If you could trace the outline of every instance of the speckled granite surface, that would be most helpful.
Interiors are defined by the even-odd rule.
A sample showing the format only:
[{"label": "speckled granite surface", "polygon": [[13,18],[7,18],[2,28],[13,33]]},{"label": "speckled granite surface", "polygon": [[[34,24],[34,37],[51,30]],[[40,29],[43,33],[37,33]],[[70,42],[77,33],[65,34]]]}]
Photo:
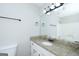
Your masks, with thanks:
[{"label": "speckled granite surface", "polygon": [[[74,47],[77,45],[74,46],[73,44],[70,43],[72,42],[67,42],[63,40],[57,40],[57,39],[52,42],[48,41],[47,37],[45,36],[41,36],[43,37],[40,36],[38,37],[31,37],[31,40],[34,42],[38,45],[52,53],[56,55],[57,56],[79,56],[79,48],[77,47],[78,48]],[[48,46],[41,44],[43,42],[48,42],[52,43],[52,46]]]}]

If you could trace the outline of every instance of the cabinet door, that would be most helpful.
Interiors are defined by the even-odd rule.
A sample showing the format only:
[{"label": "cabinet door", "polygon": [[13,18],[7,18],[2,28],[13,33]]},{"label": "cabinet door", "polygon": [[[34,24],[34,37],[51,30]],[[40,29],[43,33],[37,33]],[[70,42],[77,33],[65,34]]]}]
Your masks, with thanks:
[{"label": "cabinet door", "polygon": [[31,56],[40,56],[40,54],[38,50],[34,47],[34,43],[32,41],[31,43]]},{"label": "cabinet door", "polygon": [[33,49],[32,50],[31,54],[32,52],[32,56],[40,56],[40,54],[37,50]]}]

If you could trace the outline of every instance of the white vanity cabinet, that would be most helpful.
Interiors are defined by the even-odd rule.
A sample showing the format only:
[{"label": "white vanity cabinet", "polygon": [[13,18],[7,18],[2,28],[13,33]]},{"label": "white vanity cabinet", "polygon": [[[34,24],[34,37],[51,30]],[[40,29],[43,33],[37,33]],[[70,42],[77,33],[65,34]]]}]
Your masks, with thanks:
[{"label": "white vanity cabinet", "polygon": [[31,42],[31,56],[55,56],[55,55],[43,48],[38,45],[32,41]]}]

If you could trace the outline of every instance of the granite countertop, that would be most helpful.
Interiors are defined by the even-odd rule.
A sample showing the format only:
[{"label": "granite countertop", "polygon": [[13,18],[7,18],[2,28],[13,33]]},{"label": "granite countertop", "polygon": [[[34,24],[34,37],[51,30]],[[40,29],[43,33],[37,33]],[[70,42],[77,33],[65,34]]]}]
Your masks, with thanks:
[{"label": "granite countertop", "polygon": [[[56,55],[57,56],[79,56],[79,48],[77,46],[77,48],[72,44],[69,42],[67,42],[63,40],[58,40],[56,39],[52,42],[48,41],[48,40],[45,36],[43,37],[31,37],[31,40],[37,44],[38,45],[52,53]],[[52,44],[52,46],[47,46],[43,44],[40,43],[43,42],[48,42]]]}]

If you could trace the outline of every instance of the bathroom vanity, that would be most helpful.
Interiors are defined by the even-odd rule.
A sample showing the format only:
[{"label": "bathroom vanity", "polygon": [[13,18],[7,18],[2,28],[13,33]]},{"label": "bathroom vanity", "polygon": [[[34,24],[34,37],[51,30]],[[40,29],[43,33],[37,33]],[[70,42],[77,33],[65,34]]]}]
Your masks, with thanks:
[{"label": "bathroom vanity", "polygon": [[69,42],[62,40],[54,40],[53,42],[49,41],[48,40],[48,39],[41,38],[37,37],[39,38],[31,38],[31,56],[79,56],[79,48],[77,47],[76,46],[76,45],[70,42]]}]

